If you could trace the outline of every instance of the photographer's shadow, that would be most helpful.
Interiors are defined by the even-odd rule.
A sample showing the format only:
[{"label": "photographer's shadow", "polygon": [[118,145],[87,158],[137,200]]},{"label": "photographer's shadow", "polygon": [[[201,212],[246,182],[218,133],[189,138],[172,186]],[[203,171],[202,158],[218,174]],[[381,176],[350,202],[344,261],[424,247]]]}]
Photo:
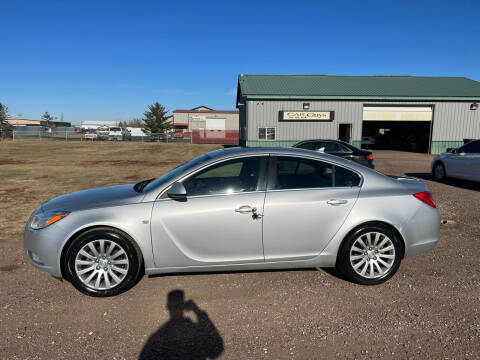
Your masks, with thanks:
[{"label": "photographer's shadow", "polygon": [[[183,290],[172,290],[167,297],[167,308],[170,313],[170,319],[164,324],[149,338],[142,351],[139,357],[140,360],[167,359],[214,359],[221,355],[223,351],[223,341],[215,326],[211,321],[206,312],[202,310],[191,299],[185,302]],[[184,316],[185,311],[192,311],[195,315],[198,321],[194,322],[189,318]]]}]

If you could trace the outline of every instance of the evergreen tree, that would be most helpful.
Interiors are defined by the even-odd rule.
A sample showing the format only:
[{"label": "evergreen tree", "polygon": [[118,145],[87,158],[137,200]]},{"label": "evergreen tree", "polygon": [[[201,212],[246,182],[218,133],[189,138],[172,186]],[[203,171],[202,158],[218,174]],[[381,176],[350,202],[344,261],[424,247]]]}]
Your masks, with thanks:
[{"label": "evergreen tree", "polygon": [[1,138],[5,138],[10,136],[12,127],[7,121],[10,116],[9,117],[8,111],[8,107],[7,107],[1,103],[0,104],[0,136]]},{"label": "evergreen tree", "polygon": [[167,121],[168,115],[167,117],[168,110],[166,110],[164,106],[157,102],[156,102],[148,106],[148,110],[144,112],[144,116],[143,120],[144,124],[144,128],[143,130],[147,135],[156,134],[165,134],[170,127],[170,125]]},{"label": "evergreen tree", "polygon": [[44,122],[45,120],[45,126],[47,129],[52,127],[53,123],[52,125],[53,118],[48,112],[47,110],[42,116],[41,118]]}]

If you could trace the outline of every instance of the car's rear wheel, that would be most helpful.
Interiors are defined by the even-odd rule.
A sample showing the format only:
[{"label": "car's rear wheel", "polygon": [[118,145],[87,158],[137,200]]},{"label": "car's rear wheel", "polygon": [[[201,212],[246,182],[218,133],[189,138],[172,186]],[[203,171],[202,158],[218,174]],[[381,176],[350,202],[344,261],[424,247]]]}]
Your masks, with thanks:
[{"label": "car's rear wheel", "polygon": [[403,256],[403,250],[401,245],[401,241],[398,237],[389,227],[379,224],[362,226],[346,238],[340,249],[337,264],[337,268],[350,280],[357,283],[365,285],[374,285],[382,283],[386,281],[393,276],[399,267]]},{"label": "car's rear wheel", "polygon": [[433,177],[437,180],[444,180],[446,176],[445,166],[440,162],[436,162],[433,167],[432,172]]},{"label": "car's rear wheel", "polygon": [[68,277],[71,282],[78,290],[87,295],[100,297],[113,296],[121,293],[131,288],[139,277],[142,265],[142,257],[137,245],[126,235],[114,230],[105,228],[87,231],[74,240],[67,252],[65,259],[67,261]]}]

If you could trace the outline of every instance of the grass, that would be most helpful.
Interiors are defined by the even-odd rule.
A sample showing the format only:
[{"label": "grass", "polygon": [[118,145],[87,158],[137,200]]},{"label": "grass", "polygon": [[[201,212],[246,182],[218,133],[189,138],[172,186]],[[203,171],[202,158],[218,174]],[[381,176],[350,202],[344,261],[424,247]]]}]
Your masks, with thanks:
[{"label": "grass", "polygon": [[217,145],[196,145],[180,143],[167,144],[161,143],[114,142],[72,142],[28,140],[0,141],[0,240],[21,233],[29,215],[39,204],[55,196],[74,191],[117,184],[137,182],[141,180],[159,176],[182,163],[206,152],[219,148]]}]

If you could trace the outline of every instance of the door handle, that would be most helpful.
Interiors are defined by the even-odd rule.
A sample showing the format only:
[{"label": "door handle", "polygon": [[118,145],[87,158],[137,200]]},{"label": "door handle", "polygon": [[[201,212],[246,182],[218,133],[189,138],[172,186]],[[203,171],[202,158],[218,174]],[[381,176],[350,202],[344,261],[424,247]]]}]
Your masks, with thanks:
[{"label": "door handle", "polygon": [[340,199],[330,199],[332,200],[328,200],[327,203],[328,204],[333,206],[337,206],[348,203],[348,200]]},{"label": "door handle", "polygon": [[249,205],[243,205],[235,209],[235,212],[242,213],[240,214],[256,213],[257,209],[256,207],[252,207]]}]

